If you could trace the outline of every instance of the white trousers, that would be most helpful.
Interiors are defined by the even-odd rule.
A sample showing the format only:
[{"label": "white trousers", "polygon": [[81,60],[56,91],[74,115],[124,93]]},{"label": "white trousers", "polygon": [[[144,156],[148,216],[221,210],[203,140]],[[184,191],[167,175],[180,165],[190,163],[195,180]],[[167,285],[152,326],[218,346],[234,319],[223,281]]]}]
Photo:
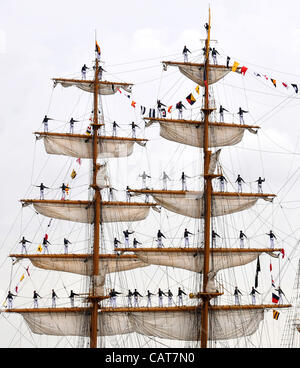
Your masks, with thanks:
[{"label": "white trousers", "polygon": [[179,305],[183,306],[183,300],[182,295],[179,295],[178,298],[178,305],[181,306]]},{"label": "white trousers", "polygon": [[159,296],[159,307],[163,307],[163,303],[162,296]]},{"label": "white trousers", "polygon": [[152,304],[151,297],[148,297],[147,306],[148,307],[152,307]]},{"label": "white trousers", "polygon": [[185,237],[185,247],[189,247],[189,238],[187,237]]}]

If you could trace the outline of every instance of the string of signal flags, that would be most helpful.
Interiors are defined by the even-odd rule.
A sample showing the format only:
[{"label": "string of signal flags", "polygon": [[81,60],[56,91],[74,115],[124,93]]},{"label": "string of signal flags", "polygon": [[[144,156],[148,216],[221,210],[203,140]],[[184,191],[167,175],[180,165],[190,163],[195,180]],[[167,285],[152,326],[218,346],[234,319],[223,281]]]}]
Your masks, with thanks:
[{"label": "string of signal flags", "polygon": [[[279,81],[265,74],[254,71],[253,73],[256,78],[262,78],[267,81],[271,83],[276,88],[280,86],[287,90],[291,87],[297,95],[299,90],[297,83],[287,83],[283,81]],[[145,115],[148,109],[149,117],[155,118],[156,112],[156,108],[148,108],[140,104],[133,100],[130,94],[125,93],[118,89],[118,93],[122,94],[131,100],[131,106],[134,108],[140,107],[140,111],[141,115]],[[200,87],[201,86],[197,85],[194,90],[187,95],[185,99],[190,105],[194,104],[200,96]],[[249,73],[248,67],[244,66],[240,66],[240,63],[235,60],[231,68],[231,72],[238,72],[242,75],[245,76],[247,72]],[[175,104],[170,105],[165,109],[161,109],[162,115],[165,118],[167,113],[172,113],[173,108],[179,108],[178,102]]]}]

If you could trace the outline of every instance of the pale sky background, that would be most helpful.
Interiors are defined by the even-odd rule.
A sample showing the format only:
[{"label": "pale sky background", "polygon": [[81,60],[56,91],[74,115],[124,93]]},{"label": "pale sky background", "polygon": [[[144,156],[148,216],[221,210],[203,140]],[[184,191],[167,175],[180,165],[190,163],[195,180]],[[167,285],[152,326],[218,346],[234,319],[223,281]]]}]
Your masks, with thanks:
[{"label": "pale sky background", "polygon": [[[209,4],[212,12],[212,38],[218,40],[216,47],[222,61],[227,55],[249,68],[245,77],[233,75],[225,78],[216,89],[215,95],[217,106],[221,103],[235,114],[239,106],[251,112],[246,117],[248,123],[261,125],[263,133],[257,138],[245,134],[245,141],[220,158],[233,184],[238,173],[254,186],[253,182],[260,176],[266,176],[265,190],[278,195],[278,201],[271,205],[273,211],[260,232],[259,244],[268,243],[263,234],[273,228],[286,252],[286,257],[279,268],[276,263],[274,277],[280,271],[283,288],[289,301],[293,295],[293,286],[299,254],[296,243],[299,238],[299,153],[299,96],[294,93],[291,87],[286,91],[279,82],[300,84],[300,35],[299,14],[300,6],[298,1],[209,1],[118,1],[109,2],[99,1],[0,1],[0,57],[1,103],[0,107],[1,165],[2,182],[1,191],[0,248],[0,284],[1,298],[5,297],[9,286],[11,262],[7,257],[10,252],[20,250],[17,243],[31,214],[24,209],[20,219],[20,198],[38,196],[38,189],[33,187],[42,181],[47,185],[54,184],[54,176],[63,166],[62,160],[48,162],[42,145],[36,142],[32,132],[42,129],[41,121],[45,113],[59,120],[58,125],[50,125],[52,130],[66,131],[69,118],[80,113],[75,100],[80,95],[72,90],[52,89],[52,77],[80,77],[81,66],[85,63],[91,66],[94,55],[95,30],[101,48],[107,79],[131,82],[136,84],[133,90],[133,99],[148,107],[154,107],[157,98],[168,104],[176,103],[178,98],[184,99],[195,87],[194,83],[185,81],[180,90],[172,90],[172,74],[169,80],[162,71],[161,60],[182,60],[181,50],[185,44],[192,52],[190,58],[196,61],[203,44],[199,41],[206,36],[203,24],[207,22]],[[147,146],[147,154],[138,146],[139,162],[127,160],[125,166],[116,166],[122,175],[112,183],[122,190],[127,184],[134,187],[138,173],[147,170],[153,175],[152,187],[161,186],[158,177],[167,164],[162,158],[175,151],[175,143],[169,147],[162,139]],[[120,106],[109,97],[112,108],[105,105],[108,122],[116,120],[125,125],[134,120],[141,122],[140,116],[119,96]],[[9,323],[0,316],[0,346],[24,346],[14,338],[18,326],[25,328],[23,324],[14,320]],[[186,153],[180,158],[175,155],[170,170],[176,180],[192,155],[188,148]],[[278,80],[277,89],[268,81],[254,77],[254,71]],[[147,138],[158,138],[158,130],[151,129],[140,133]],[[266,337],[268,346],[280,345],[280,335],[274,339]],[[41,233],[34,234],[27,229],[26,238],[41,237]],[[270,335],[278,329],[270,317]],[[57,177],[56,189],[69,173]],[[265,275],[269,277],[268,267],[269,257],[265,263]],[[233,87],[229,95],[223,94],[227,87]],[[123,135],[130,135],[130,128],[124,128]],[[157,227],[146,230],[154,236]],[[28,300],[31,296],[32,284],[28,289]],[[82,98],[85,110],[89,101]],[[129,109],[127,117],[122,115],[125,108]],[[76,199],[84,195],[78,189]],[[222,232],[222,225],[217,223],[218,231]],[[12,289],[21,271],[12,282]],[[178,157],[178,168],[174,164]],[[248,223],[248,234],[252,230]],[[80,126],[85,129],[86,121]],[[182,78],[178,71],[176,78]],[[170,68],[167,73],[176,71]],[[248,218],[243,218],[244,225]]]}]

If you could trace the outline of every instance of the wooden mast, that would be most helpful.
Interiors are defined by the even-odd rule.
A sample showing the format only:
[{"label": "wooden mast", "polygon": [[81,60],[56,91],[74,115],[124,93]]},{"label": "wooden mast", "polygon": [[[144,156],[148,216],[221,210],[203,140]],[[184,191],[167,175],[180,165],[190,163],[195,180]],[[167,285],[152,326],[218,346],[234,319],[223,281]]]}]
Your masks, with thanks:
[{"label": "wooden mast", "polygon": [[212,177],[209,172],[209,168],[211,153],[209,149],[209,138],[208,134],[209,124],[209,117],[211,110],[209,107],[209,91],[208,87],[209,83],[209,59],[210,37],[210,8],[209,11],[209,19],[207,37],[206,42],[205,71],[204,83],[205,81],[205,104],[203,109],[204,115],[204,191],[205,207],[204,230],[204,258],[203,281],[203,287],[201,315],[201,341],[201,348],[207,348],[208,332],[208,313],[210,296],[207,292],[208,278],[209,268],[210,246],[211,209],[212,189]]},{"label": "wooden mast", "polygon": [[99,273],[99,254],[100,232],[100,216],[101,196],[100,189],[97,184],[97,177],[98,167],[97,163],[98,149],[98,131],[99,127],[98,120],[98,87],[99,85],[98,80],[99,68],[98,59],[96,56],[95,65],[94,92],[94,123],[92,124],[93,128],[93,176],[92,187],[95,193],[94,196],[94,229],[93,252],[93,267],[92,286],[90,302],[92,303],[91,316],[90,346],[90,348],[97,348],[98,322],[98,308],[97,287],[97,277]]}]

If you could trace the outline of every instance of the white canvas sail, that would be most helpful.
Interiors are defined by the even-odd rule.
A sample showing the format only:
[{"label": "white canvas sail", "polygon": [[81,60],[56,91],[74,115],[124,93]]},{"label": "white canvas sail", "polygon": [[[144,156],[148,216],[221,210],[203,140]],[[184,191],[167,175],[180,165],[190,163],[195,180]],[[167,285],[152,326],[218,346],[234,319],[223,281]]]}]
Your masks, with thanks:
[{"label": "white canvas sail", "polygon": [[[98,93],[101,95],[111,95],[116,93],[120,88],[130,93],[132,89],[132,84],[126,83],[120,83],[104,81],[99,81],[98,84]],[[78,80],[58,79],[53,79],[54,81],[54,87],[58,84],[65,88],[74,86],[78,88],[87,92],[94,93],[94,82],[93,80],[89,81]]]},{"label": "white canvas sail", "polygon": [[[188,78],[203,87],[205,86],[204,79],[204,71],[205,69],[204,64],[191,63],[173,62],[167,62],[163,62],[165,71],[167,68],[167,66],[173,66],[178,67],[179,71]],[[232,69],[225,66],[219,65],[209,65],[209,69],[208,82],[209,85],[213,84],[217,82],[226,76]],[[240,72],[239,67],[235,72]]]},{"label": "white canvas sail", "polygon": [[[189,341],[195,341],[199,340],[200,327],[199,322],[201,319],[200,312],[195,310],[191,311],[170,311],[140,312],[134,311],[126,313],[122,312],[100,312],[98,316],[99,336],[109,336],[127,334],[134,332],[143,335],[166,339]],[[248,336],[256,332],[260,323],[264,318],[264,313],[263,309],[256,309],[252,310],[210,310],[209,315],[210,323],[209,340],[225,340]],[[68,313],[56,312],[41,312],[37,313],[29,312],[21,313],[33,333],[38,334],[61,336],[89,336],[89,327],[90,319],[85,313],[77,311],[73,313],[69,311]],[[86,326],[83,330],[82,326]]]},{"label": "white canvas sail", "polygon": [[[92,159],[93,155],[93,149],[92,136],[86,135],[73,135],[49,133],[37,133],[44,141],[45,150],[48,154],[63,155],[72,157]],[[98,158],[113,158],[126,157],[131,155],[133,151],[133,147],[136,142],[141,145],[141,141],[129,138],[99,137],[98,140]]]},{"label": "white canvas sail", "polygon": [[[75,254],[71,255],[29,255],[21,258],[28,258],[34,266],[42,269],[72,273],[90,277],[93,273],[93,262],[92,257],[88,254],[84,256]],[[102,255],[99,259],[99,279],[104,283],[106,275],[110,273],[126,271],[142,267],[149,266],[136,257],[131,255],[122,255],[118,256],[114,255]]]},{"label": "white canvas sail", "polygon": [[[156,122],[160,124],[160,136],[171,141],[196,147],[203,148],[204,140],[204,127],[203,122],[180,121],[173,119],[153,119],[144,118],[149,121],[146,125],[148,128],[152,123]],[[215,147],[232,146],[240,143],[246,130],[254,134],[256,134],[259,127],[235,124],[219,123],[209,123],[208,130],[208,147]]]},{"label": "white canvas sail", "polygon": [[[203,192],[188,191],[183,194],[163,193],[150,193],[158,204],[170,211],[186,216],[194,218],[203,218],[205,206],[204,205]],[[233,196],[225,196],[220,195],[212,197],[212,216],[215,217],[229,214],[242,211],[250,208],[255,205],[258,199],[263,197],[259,195],[239,195],[237,194]]]},{"label": "white canvas sail", "polygon": [[[195,272],[202,273],[204,265],[204,257],[203,252],[186,252],[183,250],[175,252],[167,252],[158,250],[154,252],[152,248],[151,250],[140,251],[134,252],[143,263],[179,268]],[[258,250],[254,252],[253,250],[245,251],[233,251],[228,252],[228,248],[223,251],[213,251],[210,258],[209,272],[216,272],[228,268],[245,265],[257,259],[264,251]]]},{"label": "white canvas sail", "polygon": [[[92,223],[94,219],[94,209],[91,202],[85,201],[48,201],[28,201],[28,203],[33,203],[35,210],[46,217],[82,223]],[[101,209],[101,221],[105,223],[110,222],[120,222],[139,221],[143,220],[148,216],[151,205],[148,205],[140,203],[134,204],[135,203],[128,204],[124,202],[110,202],[108,203],[102,202]]]}]

